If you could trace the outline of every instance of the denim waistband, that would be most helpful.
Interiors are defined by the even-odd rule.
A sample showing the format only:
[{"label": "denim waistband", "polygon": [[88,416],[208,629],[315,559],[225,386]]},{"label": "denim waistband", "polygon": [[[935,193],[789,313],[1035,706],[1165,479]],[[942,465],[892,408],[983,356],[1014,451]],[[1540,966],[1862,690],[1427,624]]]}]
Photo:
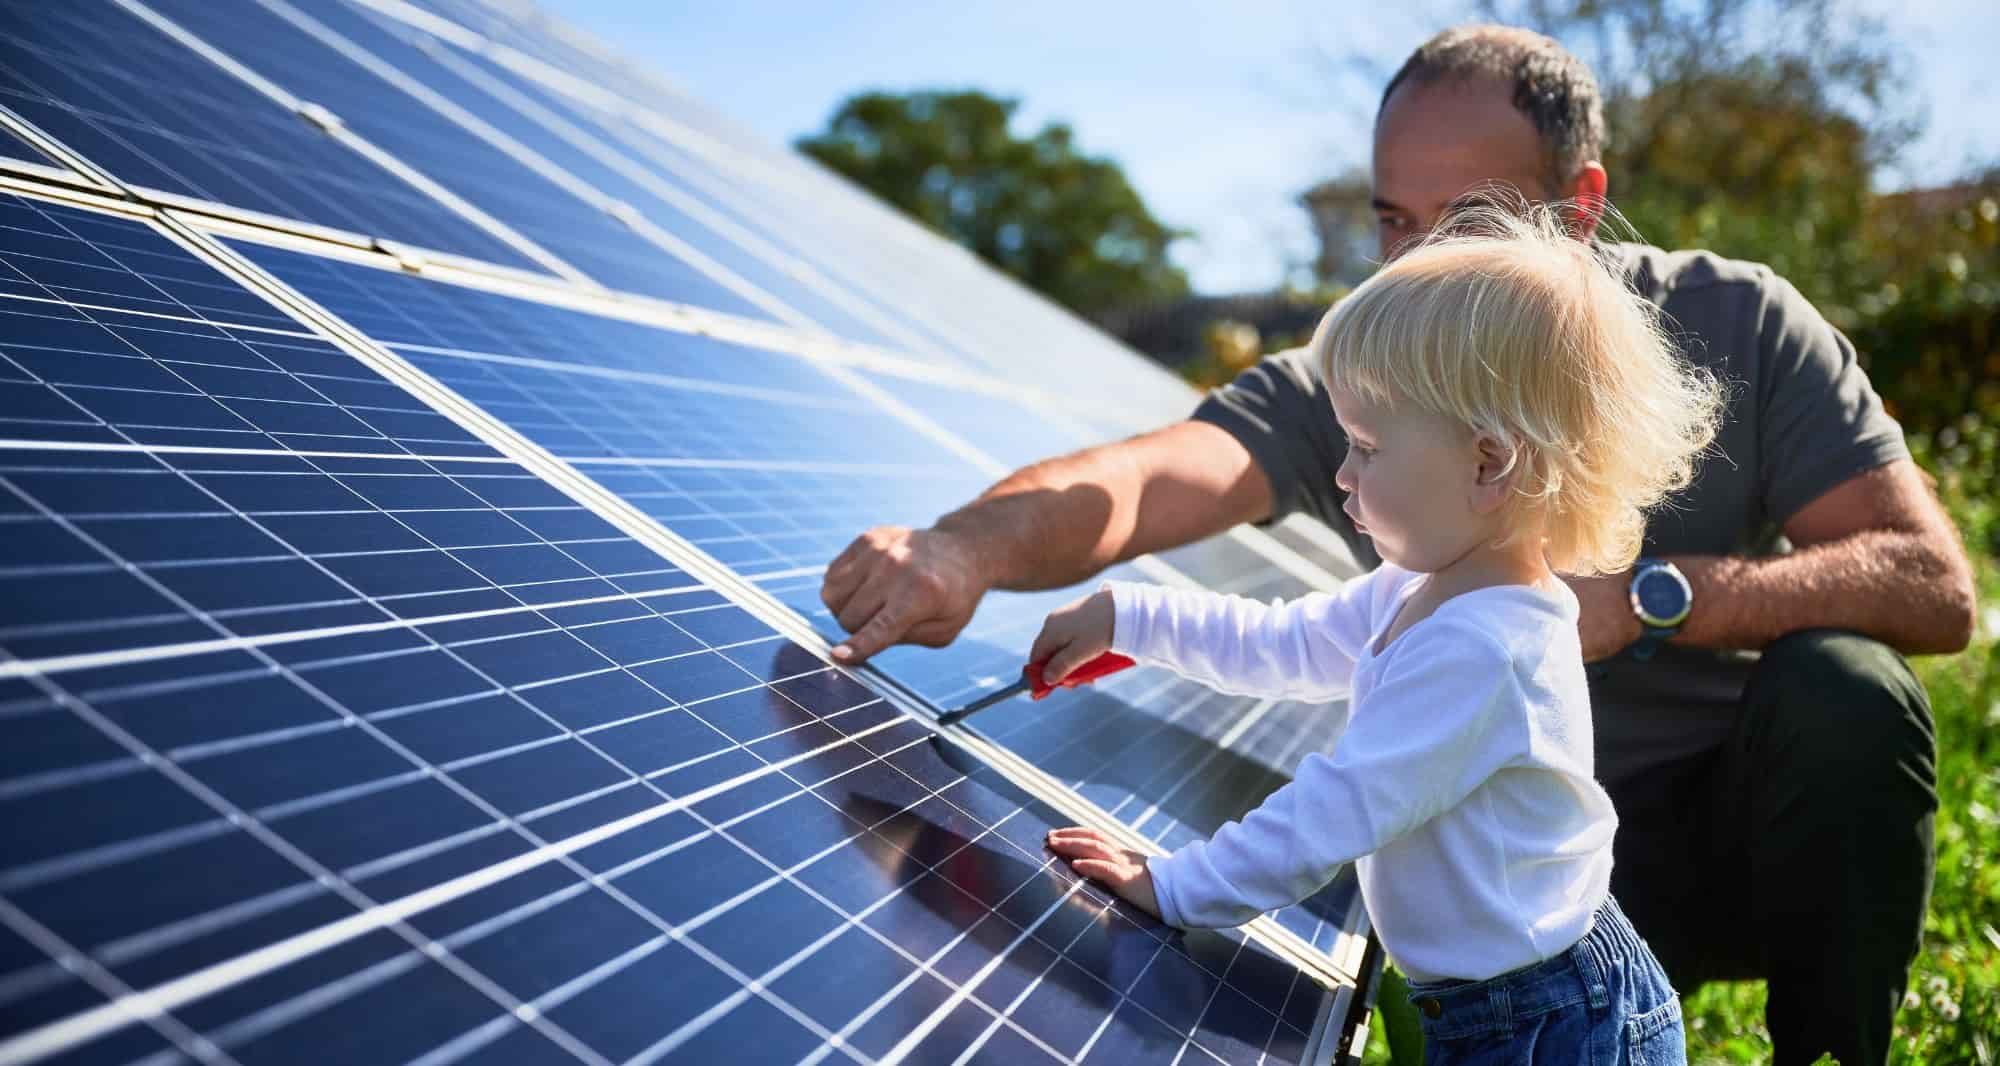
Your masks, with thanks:
[{"label": "denim waistband", "polygon": [[1597,1010],[1609,1005],[1614,994],[1610,975],[1632,958],[1646,958],[1646,947],[1613,898],[1607,898],[1594,914],[1590,931],[1574,945],[1549,959],[1480,981],[1411,982],[1410,999],[1419,1006],[1426,1034],[1438,1039],[1513,1031],[1516,1021],[1585,1002]]}]

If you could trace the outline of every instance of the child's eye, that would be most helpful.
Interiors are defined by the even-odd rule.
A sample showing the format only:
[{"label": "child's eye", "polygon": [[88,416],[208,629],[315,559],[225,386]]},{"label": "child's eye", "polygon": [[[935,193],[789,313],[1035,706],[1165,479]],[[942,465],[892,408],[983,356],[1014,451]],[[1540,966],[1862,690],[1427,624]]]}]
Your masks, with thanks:
[{"label": "child's eye", "polygon": [[1352,449],[1364,459],[1372,459],[1376,453],[1376,449],[1368,446],[1357,443],[1351,444]]}]

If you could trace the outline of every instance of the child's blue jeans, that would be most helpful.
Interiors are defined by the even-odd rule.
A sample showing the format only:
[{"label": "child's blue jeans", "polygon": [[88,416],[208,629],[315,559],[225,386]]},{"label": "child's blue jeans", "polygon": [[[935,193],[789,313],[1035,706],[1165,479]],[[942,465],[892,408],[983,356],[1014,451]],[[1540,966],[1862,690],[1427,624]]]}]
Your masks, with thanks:
[{"label": "child's blue jeans", "polygon": [[1685,1065],[1686,1055],[1680,1002],[1658,961],[1611,898],[1595,913],[1592,930],[1570,949],[1545,961],[1481,981],[1412,982],[1409,991],[1425,1036],[1425,1061],[1429,1066],[1546,1063],[1636,1066]]}]

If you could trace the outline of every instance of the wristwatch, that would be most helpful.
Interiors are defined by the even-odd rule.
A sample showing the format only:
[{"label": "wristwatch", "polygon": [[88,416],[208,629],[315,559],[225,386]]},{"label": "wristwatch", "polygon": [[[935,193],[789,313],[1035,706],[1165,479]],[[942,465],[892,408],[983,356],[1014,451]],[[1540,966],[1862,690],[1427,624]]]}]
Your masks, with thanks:
[{"label": "wristwatch", "polygon": [[1629,586],[1629,597],[1633,611],[1643,628],[1642,636],[1628,648],[1634,659],[1643,662],[1649,660],[1661,645],[1678,632],[1691,612],[1692,588],[1682,573],[1670,562],[1655,558],[1641,558],[1635,567]]}]

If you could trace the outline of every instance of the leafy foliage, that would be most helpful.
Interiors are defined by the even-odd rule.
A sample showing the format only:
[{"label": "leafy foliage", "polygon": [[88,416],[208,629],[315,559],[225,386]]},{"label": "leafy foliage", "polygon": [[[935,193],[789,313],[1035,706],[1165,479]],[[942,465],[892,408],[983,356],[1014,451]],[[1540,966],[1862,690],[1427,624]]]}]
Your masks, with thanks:
[{"label": "leafy foliage", "polygon": [[851,97],[836,110],[824,132],[798,140],[796,147],[1016,278],[1078,312],[1178,297],[1189,290],[1185,274],[1167,259],[1171,244],[1187,234],[1156,220],[1115,163],[1081,153],[1067,124],[1051,123],[1030,137],[1017,137],[1010,127],[1019,102],[974,91],[864,94]]}]

